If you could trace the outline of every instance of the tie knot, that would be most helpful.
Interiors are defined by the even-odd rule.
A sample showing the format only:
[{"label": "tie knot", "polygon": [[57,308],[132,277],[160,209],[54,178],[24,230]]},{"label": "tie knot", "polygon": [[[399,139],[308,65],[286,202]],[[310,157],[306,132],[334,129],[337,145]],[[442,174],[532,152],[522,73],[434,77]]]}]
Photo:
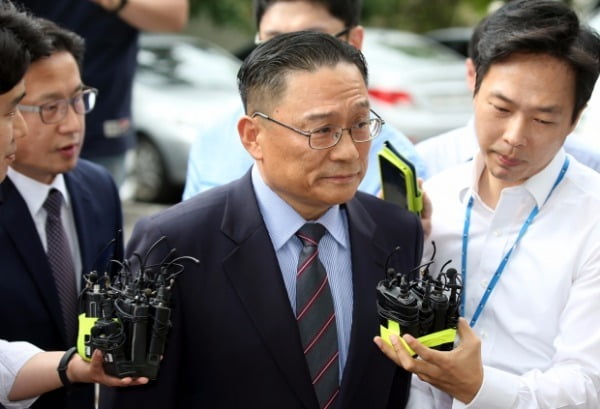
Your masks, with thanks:
[{"label": "tie knot", "polygon": [[60,214],[63,198],[61,193],[59,190],[52,188],[49,192],[47,197],[42,207],[47,211],[49,215],[56,216],[58,217]]},{"label": "tie knot", "polygon": [[322,224],[318,223],[306,223],[297,231],[296,236],[302,241],[304,245],[308,245],[317,246],[319,241],[326,232],[326,228]]}]

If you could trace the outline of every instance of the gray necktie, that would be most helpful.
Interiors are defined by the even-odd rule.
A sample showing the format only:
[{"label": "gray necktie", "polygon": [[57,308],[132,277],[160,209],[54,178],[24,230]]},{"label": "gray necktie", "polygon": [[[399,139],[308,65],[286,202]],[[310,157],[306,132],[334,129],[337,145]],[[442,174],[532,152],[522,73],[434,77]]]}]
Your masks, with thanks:
[{"label": "gray necktie", "polygon": [[306,223],[296,234],[303,244],[298,263],[296,290],[296,310],[297,320],[306,359],[319,404],[321,408],[332,408],[339,392],[339,357],[335,316],[332,296],[325,269],[318,257],[318,243],[325,232],[325,228],[322,224]]},{"label": "gray necktie", "polygon": [[47,213],[46,225],[45,226],[47,242],[47,254],[54,278],[60,301],[62,315],[68,341],[74,341],[77,328],[77,292],[73,258],[67,237],[61,221],[61,210],[63,199],[62,194],[57,189],[51,189],[43,206]]}]

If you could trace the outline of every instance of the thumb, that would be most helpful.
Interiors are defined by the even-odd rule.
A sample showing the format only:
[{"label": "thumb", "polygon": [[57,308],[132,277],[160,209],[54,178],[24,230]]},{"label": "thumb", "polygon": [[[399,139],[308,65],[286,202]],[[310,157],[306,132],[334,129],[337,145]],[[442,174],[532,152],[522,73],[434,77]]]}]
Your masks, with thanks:
[{"label": "thumb", "polygon": [[467,320],[460,316],[458,323],[457,328],[459,338],[461,343],[467,343],[472,342],[478,338],[475,333],[468,323]]}]

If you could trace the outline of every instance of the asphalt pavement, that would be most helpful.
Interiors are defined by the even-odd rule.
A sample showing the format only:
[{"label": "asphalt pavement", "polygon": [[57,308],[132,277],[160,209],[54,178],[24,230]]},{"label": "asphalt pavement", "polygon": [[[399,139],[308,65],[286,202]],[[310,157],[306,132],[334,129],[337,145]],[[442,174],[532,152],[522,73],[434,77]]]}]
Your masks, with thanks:
[{"label": "asphalt pavement", "polygon": [[124,221],[124,237],[126,244],[132,232],[135,222],[144,216],[153,214],[172,205],[163,204],[139,202],[131,199],[127,199],[122,202]]}]

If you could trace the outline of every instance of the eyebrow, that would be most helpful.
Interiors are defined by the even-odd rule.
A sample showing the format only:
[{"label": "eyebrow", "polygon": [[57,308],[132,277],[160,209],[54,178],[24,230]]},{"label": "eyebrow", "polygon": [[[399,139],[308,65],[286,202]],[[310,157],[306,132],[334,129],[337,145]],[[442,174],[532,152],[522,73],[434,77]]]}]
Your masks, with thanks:
[{"label": "eyebrow", "polygon": [[[534,108],[535,111],[540,112],[552,114],[558,113],[562,111],[561,107],[557,105],[549,105],[545,106],[539,106]],[[492,92],[492,96],[510,104],[515,104],[515,102],[500,92]]]},{"label": "eyebrow", "polygon": [[12,100],[11,103],[12,106],[16,106],[22,101],[26,94],[25,90],[24,92],[19,95]]}]

